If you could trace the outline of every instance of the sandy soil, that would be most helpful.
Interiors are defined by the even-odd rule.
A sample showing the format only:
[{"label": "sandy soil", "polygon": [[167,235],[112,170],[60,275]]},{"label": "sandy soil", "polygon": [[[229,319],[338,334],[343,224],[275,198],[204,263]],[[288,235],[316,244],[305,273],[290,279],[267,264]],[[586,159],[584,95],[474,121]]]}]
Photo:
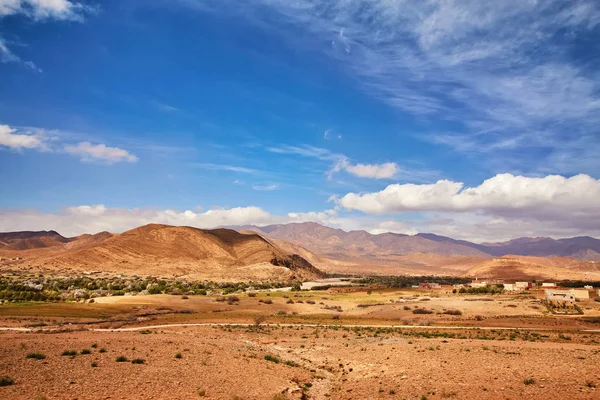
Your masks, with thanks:
[{"label": "sandy soil", "polygon": [[[14,385],[0,388],[0,397],[9,399],[32,399],[42,395],[49,399],[180,399],[199,398],[222,399],[299,399],[303,394],[311,399],[424,398],[509,398],[584,399],[599,398],[600,392],[593,386],[600,381],[600,346],[568,343],[432,338],[411,337],[398,333],[379,333],[328,328],[203,328],[158,328],[145,335],[137,332],[74,332],[55,334],[0,333],[0,375],[10,375],[15,381]],[[63,350],[91,349],[91,355],[61,356]],[[143,358],[144,364],[115,361],[121,354],[129,360]],[[40,352],[46,355],[44,360],[27,359],[27,353]],[[266,360],[267,355],[277,358],[279,363]],[[525,384],[531,377],[535,383]]]}]

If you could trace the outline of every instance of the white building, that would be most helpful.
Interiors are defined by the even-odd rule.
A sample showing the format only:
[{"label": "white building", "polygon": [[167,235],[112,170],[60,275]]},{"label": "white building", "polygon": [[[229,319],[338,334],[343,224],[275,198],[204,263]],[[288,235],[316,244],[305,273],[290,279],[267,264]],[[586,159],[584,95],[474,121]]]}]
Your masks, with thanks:
[{"label": "white building", "polygon": [[574,295],[571,291],[563,290],[546,290],[545,293],[547,302],[564,303],[571,305],[574,305],[576,299]]}]

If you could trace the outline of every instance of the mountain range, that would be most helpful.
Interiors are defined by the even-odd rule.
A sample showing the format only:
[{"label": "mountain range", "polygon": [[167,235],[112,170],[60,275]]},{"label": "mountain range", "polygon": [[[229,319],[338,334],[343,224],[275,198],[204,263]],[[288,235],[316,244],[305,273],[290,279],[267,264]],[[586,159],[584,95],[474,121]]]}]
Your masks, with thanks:
[{"label": "mountain range", "polygon": [[253,231],[269,237],[292,242],[324,256],[349,259],[359,257],[402,255],[414,253],[430,253],[449,256],[499,257],[509,255],[552,257],[567,257],[587,261],[600,261],[600,240],[590,237],[577,237],[562,239],[554,239],[547,237],[530,238],[526,237],[498,243],[475,243],[463,240],[458,240],[429,233],[422,233],[411,235],[393,233],[371,234],[363,230],[349,232],[324,226],[312,222],[263,226],[236,226],[231,228],[238,230]]},{"label": "mountain range", "polygon": [[308,222],[263,226],[238,226],[209,230],[153,224],[142,226],[120,234],[103,232],[67,238],[54,231],[0,233],[0,258],[22,258],[15,263],[11,261],[8,265],[19,267],[83,271],[97,271],[167,276],[185,276],[197,279],[228,280],[262,280],[313,279],[328,273],[401,275],[446,275],[490,277],[539,277],[557,279],[600,279],[600,240],[589,237],[579,237],[563,239],[541,238],[521,238],[499,243],[475,243],[427,233],[412,235],[393,233],[371,234],[365,231],[346,231]]}]

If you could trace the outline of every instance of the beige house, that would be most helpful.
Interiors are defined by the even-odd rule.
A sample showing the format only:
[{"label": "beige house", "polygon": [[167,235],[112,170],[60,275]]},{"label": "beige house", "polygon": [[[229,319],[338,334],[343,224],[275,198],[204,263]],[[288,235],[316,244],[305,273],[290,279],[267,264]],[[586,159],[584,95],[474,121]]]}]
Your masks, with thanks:
[{"label": "beige house", "polygon": [[571,289],[570,291],[574,296],[576,300],[587,300],[590,298],[589,293],[590,292],[586,289]]},{"label": "beige house", "polygon": [[551,302],[569,305],[574,305],[576,300],[575,295],[571,291],[565,290],[546,290],[545,293],[547,302]]}]

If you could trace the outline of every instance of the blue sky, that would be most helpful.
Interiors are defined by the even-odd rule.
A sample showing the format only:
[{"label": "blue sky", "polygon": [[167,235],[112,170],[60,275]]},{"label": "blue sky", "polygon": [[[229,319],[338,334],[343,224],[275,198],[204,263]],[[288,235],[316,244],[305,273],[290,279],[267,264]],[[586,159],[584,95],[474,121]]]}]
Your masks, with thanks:
[{"label": "blue sky", "polygon": [[156,222],[211,227],[218,225],[314,221],[341,228],[410,233],[425,231],[476,240],[501,240],[518,236],[600,236],[599,176],[600,126],[600,5],[593,1],[506,2],[365,0],[141,1],[0,0],[0,170],[3,174],[0,230],[55,229],[70,235],[101,230],[122,231],[143,223]]}]

